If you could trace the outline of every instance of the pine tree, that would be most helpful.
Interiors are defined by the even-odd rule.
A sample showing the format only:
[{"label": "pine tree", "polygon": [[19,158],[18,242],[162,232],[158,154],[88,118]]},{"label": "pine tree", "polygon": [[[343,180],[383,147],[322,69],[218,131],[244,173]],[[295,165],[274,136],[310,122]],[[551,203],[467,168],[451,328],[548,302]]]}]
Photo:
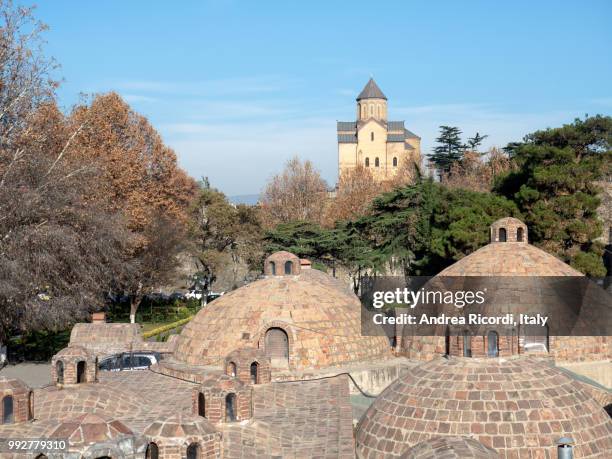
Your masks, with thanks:
[{"label": "pine tree", "polygon": [[439,145],[434,147],[433,154],[429,155],[430,160],[436,167],[440,175],[449,171],[452,164],[461,159],[466,146],[462,144],[460,136],[462,132],[458,127],[444,126],[444,125],[440,127],[440,134],[436,141]]},{"label": "pine tree", "polygon": [[474,152],[478,152],[478,148],[482,143],[488,136],[489,135],[482,135],[478,132],[473,136],[475,137],[468,138],[467,142],[467,146],[469,150]]}]

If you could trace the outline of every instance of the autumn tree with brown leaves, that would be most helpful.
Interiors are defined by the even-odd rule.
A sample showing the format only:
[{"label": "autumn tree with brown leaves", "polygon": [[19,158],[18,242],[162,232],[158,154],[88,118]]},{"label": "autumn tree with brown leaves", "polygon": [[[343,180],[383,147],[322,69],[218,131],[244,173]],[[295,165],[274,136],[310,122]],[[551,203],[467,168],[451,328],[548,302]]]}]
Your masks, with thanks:
[{"label": "autumn tree with brown leaves", "polygon": [[108,212],[122,212],[125,216],[128,228],[134,237],[128,255],[129,262],[133,267],[133,275],[118,285],[131,299],[130,321],[134,322],[136,313],[143,297],[161,286],[171,282],[177,265],[177,256],[184,246],[181,240],[186,233],[189,207],[196,194],[197,184],[178,167],[176,155],[173,150],[166,146],[159,135],[145,117],[135,112],[115,92],[96,96],[89,104],[83,103],[75,108],[68,119],[71,129],[77,133],[71,145],[71,151],[85,161],[96,162],[99,173],[98,179],[90,191],[90,199],[103,204]]},{"label": "autumn tree with brown leaves", "polygon": [[462,159],[454,163],[450,168],[449,172],[443,174],[442,180],[446,187],[453,189],[458,188],[474,191],[487,192],[492,190],[495,179],[502,174],[509,171],[512,165],[508,156],[497,148],[491,148],[485,158],[476,151],[469,151],[465,152]]},{"label": "autumn tree with brown leaves", "polygon": [[325,212],[325,202],[327,198],[327,185],[311,162],[307,160],[303,162],[295,157],[287,162],[282,173],[275,176],[268,182],[261,196],[260,201],[263,219],[266,225],[271,227],[277,224],[296,220],[322,222]]},{"label": "autumn tree with brown leaves", "polygon": [[13,334],[38,329],[61,329],[77,320],[84,320],[90,312],[101,307],[114,280],[124,269],[122,257],[130,238],[120,215],[106,212],[95,203],[86,201],[89,186],[97,179],[95,163],[80,160],[69,154],[75,134],[54,102],[55,83],[50,75],[56,64],[41,53],[41,33],[46,28],[34,19],[32,9],[15,7],[9,2],[0,2],[0,311],[0,341]]}]

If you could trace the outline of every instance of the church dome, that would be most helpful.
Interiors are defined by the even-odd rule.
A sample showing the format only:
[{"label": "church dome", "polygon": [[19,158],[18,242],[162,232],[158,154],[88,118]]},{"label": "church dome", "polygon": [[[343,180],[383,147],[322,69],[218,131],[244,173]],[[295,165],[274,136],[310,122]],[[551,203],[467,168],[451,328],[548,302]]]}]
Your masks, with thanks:
[{"label": "church dome", "polygon": [[272,367],[293,370],[320,368],[392,356],[387,338],[378,336],[361,336],[361,304],[357,297],[328,275],[313,269],[300,269],[298,258],[291,254],[282,253],[271,256],[269,260],[298,261],[291,267],[300,271],[295,274],[279,275],[279,271],[222,296],[202,309],[182,331],[177,341],[174,357],[177,361],[195,365],[223,365],[226,356],[239,348],[260,348],[270,358]]},{"label": "church dome", "polygon": [[400,457],[407,449],[432,438],[443,436],[469,436],[480,443],[497,451],[503,457],[556,457],[556,441],[561,437],[571,437],[575,442],[575,457],[604,458],[612,448],[612,422],[607,414],[585,390],[580,382],[543,360],[531,358],[491,359],[472,359],[440,358],[416,367],[393,383],[381,394],[364,414],[356,433],[357,457],[363,459]]}]

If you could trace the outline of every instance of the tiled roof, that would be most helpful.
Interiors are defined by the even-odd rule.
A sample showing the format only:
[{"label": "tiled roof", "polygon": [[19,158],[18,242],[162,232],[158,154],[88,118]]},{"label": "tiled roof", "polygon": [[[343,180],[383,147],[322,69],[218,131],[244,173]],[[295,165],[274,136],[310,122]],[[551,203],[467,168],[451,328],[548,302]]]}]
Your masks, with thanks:
[{"label": "tiled roof", "polygon": [[405,137],[408,138],[415,138],[420,139],[420,137],[409,130],[407,129],[405,129]]},{"label": "tiled roof", "polygon": [[404,126],[404,121],[388,121],[387,124],[387,129],[390,131],[402,131],[405,129]]},{"label": "tiled roof", "polygon": [[387,99],[375,82],[371,77],[366,85],[357,98],[357,101],[364,99],[369,99],[373,98],[378,99]]},{"label": "tiled roof", "polygon": [[387,138],[387,142],[404,142],[405,139],[403,134],[388,134]]},{"label": "tiled roof", "polygon": [[339,134],[338,137],[338,142],[341,143],[357,143],[357,136],[354,134]]},{"label": "tiled roof", "polygon": [[357,127],[357,123],[353,121],[348,122],[344,121],[338,121],[337,124],[337,131],[355,131]]}]

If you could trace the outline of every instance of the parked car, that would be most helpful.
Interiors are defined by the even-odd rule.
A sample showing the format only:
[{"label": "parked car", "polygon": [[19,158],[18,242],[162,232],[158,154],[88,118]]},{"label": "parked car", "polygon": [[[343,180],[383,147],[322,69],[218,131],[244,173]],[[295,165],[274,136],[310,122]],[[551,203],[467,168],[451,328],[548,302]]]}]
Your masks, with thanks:
[{"label": "parked car", "polygon": [[144,370],[148,369],[151,365],[158,363],[162,358],[160,353],[147,351],[139,351],[137,352],[126,352],[113,355],[102,359],[99,363],[99,370],[106,371],[123,371]]},{"label": "parked car", "polygon": [[188,299],[195,299],[200,300],[202,297],[203,296],[201,291],[193,290],[194,289],[190,290],[185,294],[185,298]]}]

